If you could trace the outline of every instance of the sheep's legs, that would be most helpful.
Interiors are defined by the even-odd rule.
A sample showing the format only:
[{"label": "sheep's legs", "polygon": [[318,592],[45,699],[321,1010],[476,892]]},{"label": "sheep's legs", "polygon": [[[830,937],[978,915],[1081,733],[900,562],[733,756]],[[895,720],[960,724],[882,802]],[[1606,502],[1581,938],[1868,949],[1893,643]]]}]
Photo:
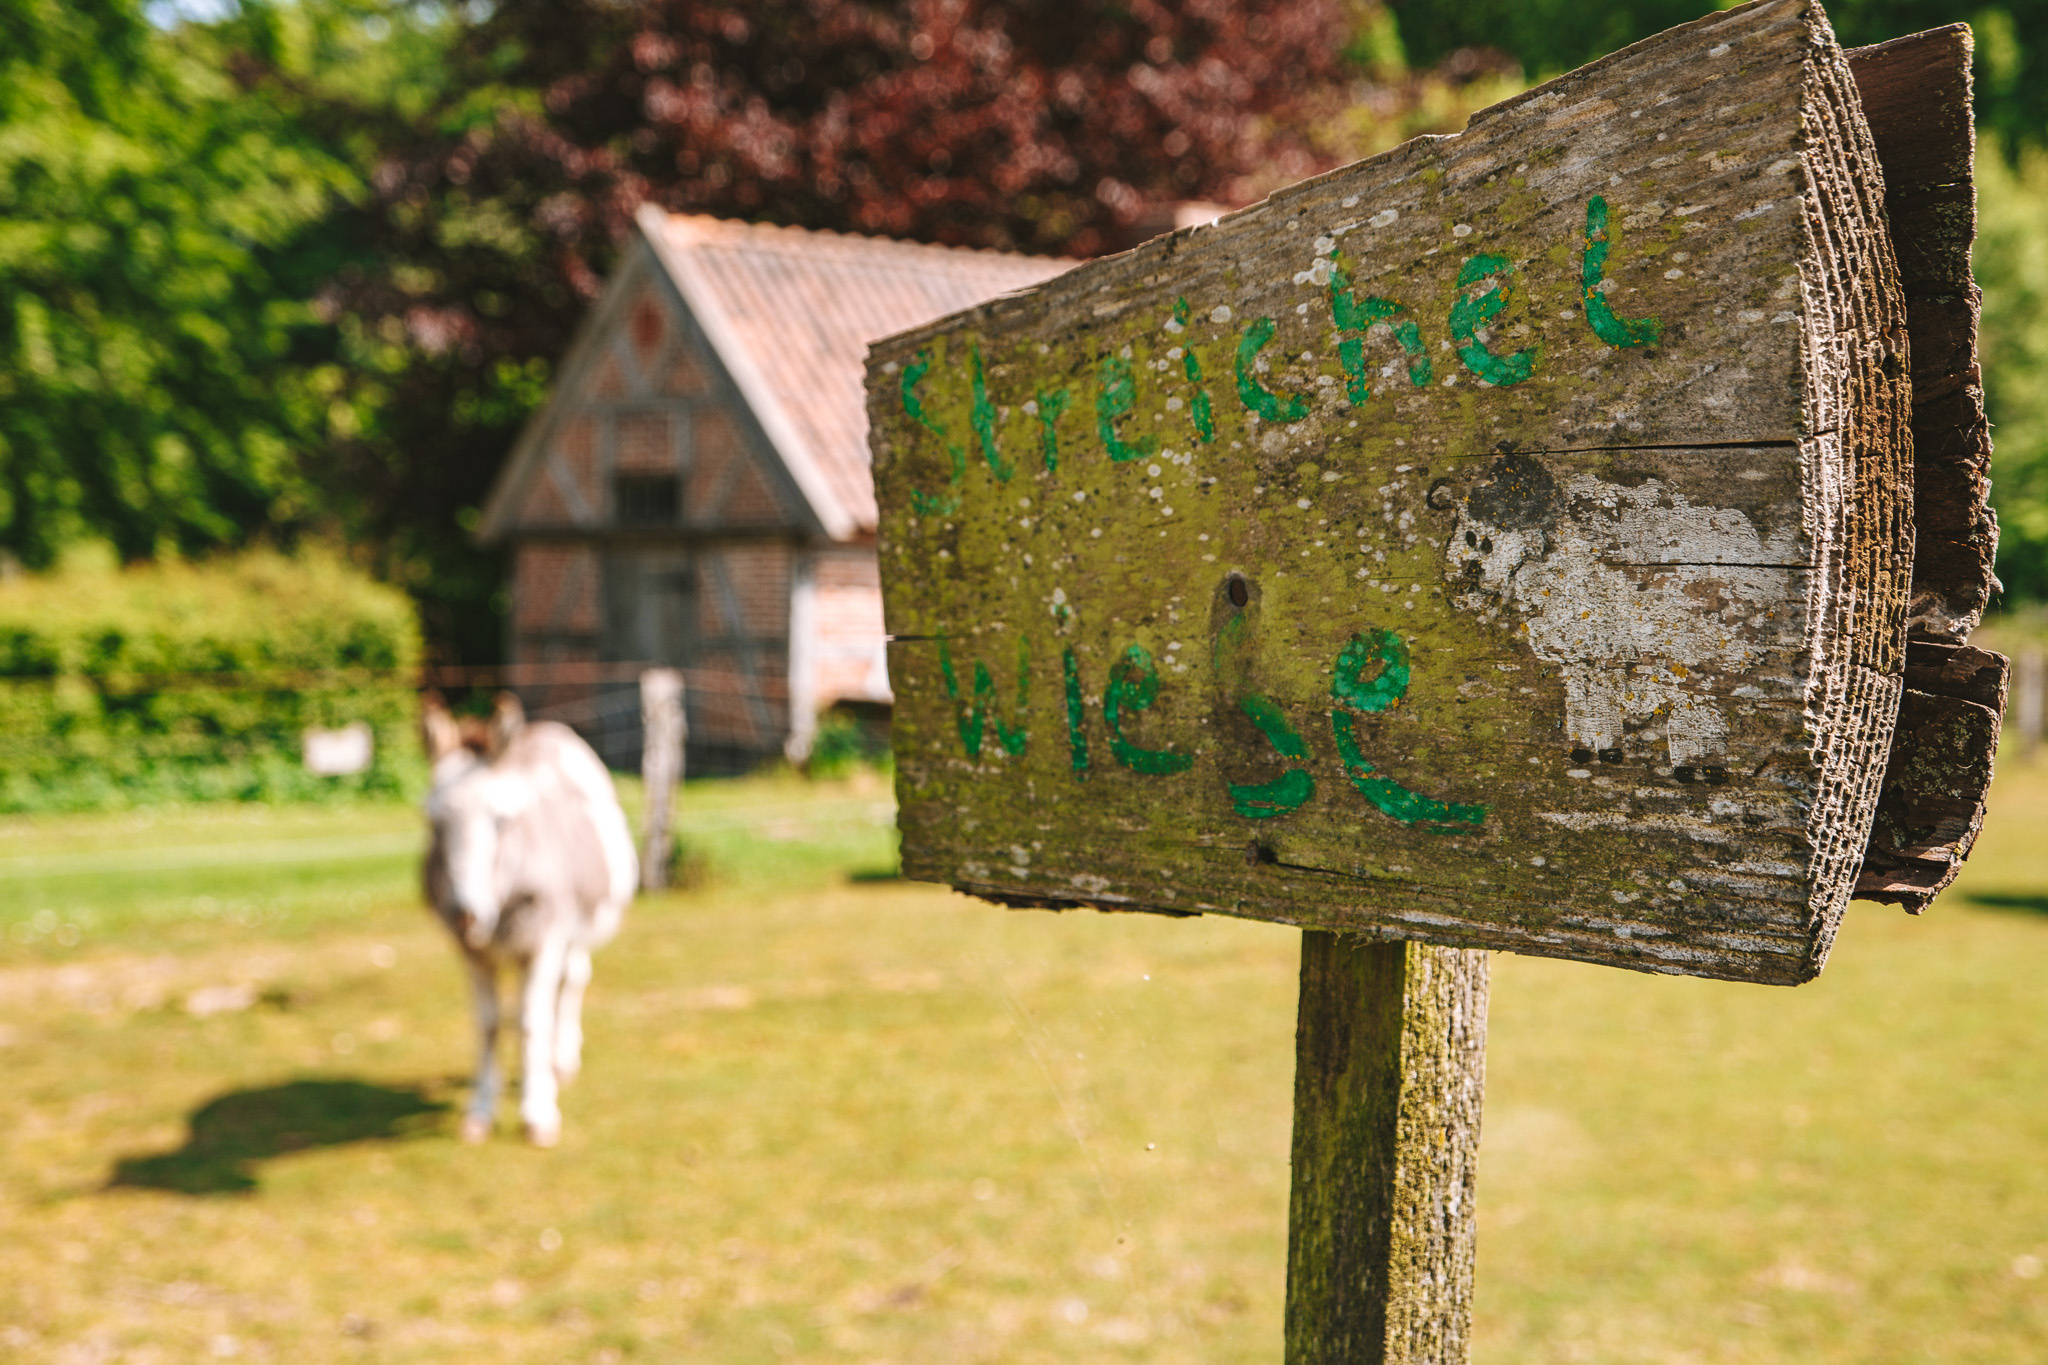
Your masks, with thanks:
[{"label": "sheep's legs", "polygon": [[471,979],[474,1013],[479,1043],[478,1070],[469,1106],[460,1126],[460,1135],[465,1142],[483,1142],[491,1133],[501,1081],[496,1045],[500,1022],[500,1006],[495,968],[487,962],[470,957],[467,961]]}]

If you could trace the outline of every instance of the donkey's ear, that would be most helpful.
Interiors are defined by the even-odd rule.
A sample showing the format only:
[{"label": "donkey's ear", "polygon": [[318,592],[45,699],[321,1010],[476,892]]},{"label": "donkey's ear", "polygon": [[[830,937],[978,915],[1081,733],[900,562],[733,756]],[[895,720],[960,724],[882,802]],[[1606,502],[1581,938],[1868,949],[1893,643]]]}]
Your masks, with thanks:
[{"label": "donkey's ear", "polygon": [[421,730],[424,747],[430,763],[436,762],[462,746],[459,726],[437,691],[430,690],[422,694]]},{"label": "donkey's ear", "polygon": [[501,755],[527,723],[522,703],[511,691],[500,691],[495,696],[490,724],[488,756],[493,759]]}]

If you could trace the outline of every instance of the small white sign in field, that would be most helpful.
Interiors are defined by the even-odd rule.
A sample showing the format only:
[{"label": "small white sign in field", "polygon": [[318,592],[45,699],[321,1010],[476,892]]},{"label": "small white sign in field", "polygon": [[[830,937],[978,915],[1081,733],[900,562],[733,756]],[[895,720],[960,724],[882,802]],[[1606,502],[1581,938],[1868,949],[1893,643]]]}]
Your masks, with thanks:
[{"label": "small white sign in field", "polygon": [[337,729],[308,728],[303,735],[302,750],[304,766],[312,773],[323,776],[342,776],[360,773],[370,768],[374,753],[373,732],[367,723],[358,721]]}]

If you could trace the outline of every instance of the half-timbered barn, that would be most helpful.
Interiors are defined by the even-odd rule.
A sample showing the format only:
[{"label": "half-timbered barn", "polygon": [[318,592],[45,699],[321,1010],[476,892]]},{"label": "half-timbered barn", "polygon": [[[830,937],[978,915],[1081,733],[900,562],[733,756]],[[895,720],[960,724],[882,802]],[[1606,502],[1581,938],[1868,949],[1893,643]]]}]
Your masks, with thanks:
[{"label": "half-timbered barn", "polygon": [[[684,669],[691,769],[738,769],[777,753],[806,756],[820,712],[838,703],[889,703],[875,537],[876,507],[867,452],[862,366],[868,342],[1059,273],[1070,262],[641,211],[632,244],[563,362],[552,397],[523,431],[484,508],[480,538],[511,548],[509,659],[529,681],[576,672],[531,665],[660,664]],[[592,729],[638,730],[627,668],[608,687],[579,695],[536,683],[530,701]],[[628,761],[631,744],[592,734],[612,762]]]}]

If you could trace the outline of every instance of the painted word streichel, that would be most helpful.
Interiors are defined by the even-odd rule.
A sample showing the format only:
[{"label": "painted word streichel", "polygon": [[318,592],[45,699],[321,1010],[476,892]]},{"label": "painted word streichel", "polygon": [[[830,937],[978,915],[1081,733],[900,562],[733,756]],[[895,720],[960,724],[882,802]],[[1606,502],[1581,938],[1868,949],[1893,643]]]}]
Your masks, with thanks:
[{"label": "painted word streichel", "polygon": [[1758,11],[1693,64],[1573,104],[1568,81],[1481,116],[1458,138],[1425,139],[1280,193],[1267,202],[875,345],[867,376],[906,872],[1009,901],[1207,912],[1748,979],[1799,980],[1816,970],[1860,859],[1898,697],[1911,538],[1903,516],[1906,394],[1886,345],[1889,249],[1851,148],[1814,111],[1816,71]]}]

